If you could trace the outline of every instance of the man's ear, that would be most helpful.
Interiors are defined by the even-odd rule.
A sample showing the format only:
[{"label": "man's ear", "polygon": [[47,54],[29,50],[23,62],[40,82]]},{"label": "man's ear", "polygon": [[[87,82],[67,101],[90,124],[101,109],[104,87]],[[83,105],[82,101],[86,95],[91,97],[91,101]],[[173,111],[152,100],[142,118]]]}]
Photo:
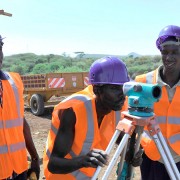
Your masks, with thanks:
[{"label": "man's ear", "polygon": [[93,87],[93,91],[96,96],[97,96],[101,93],[101,89],[100,86],[94,85]]}]

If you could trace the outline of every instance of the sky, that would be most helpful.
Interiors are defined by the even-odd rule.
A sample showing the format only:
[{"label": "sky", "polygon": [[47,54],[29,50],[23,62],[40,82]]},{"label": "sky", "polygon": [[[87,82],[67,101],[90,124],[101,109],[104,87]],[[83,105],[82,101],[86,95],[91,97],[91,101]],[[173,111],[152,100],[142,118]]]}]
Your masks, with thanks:
[{"label": "sky", "polygon": [[156,40],[161,29],[168,25],[175,25],[180,26],[180,0],[174,0],[171,1],[167,0],[12,0],[0,0],[0,9],[3,9],[5,12],[12,13],[12,17],[0,15],[0,33],[2,37],[5,37],[3,50],[5,56],[22,53],[34,53],[40,55],[70,53],[75,52],[83,52],[87,54],[98,54],[121,55],[126,55],[132,52],[135,52],[142,55],[158,55],[160,54],[155,45]]}]

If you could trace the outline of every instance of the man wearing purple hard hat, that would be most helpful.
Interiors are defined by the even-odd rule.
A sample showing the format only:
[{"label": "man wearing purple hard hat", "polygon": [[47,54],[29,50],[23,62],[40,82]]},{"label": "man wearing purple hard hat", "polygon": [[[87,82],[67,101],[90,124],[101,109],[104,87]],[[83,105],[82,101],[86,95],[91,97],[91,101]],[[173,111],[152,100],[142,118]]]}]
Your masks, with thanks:
[{"label": "man wearing purple hard hat", "polygon": [[[180,97],[180,36],[180,27],[173,25],[168,25],[161,30],[158,37],[156,41],[156,46],[160,51],[162,59],[162,65],[155,70],[146,74],[141,75],[137,76],[135,80],[139,82],[152,83],[158,83],[162,88],[162,97],[159,102],[155,103],[154,112],[155,114],[163,135],[170,150],[172,156],[174,160],[179,171],[180,171]],[[163,159],[159,153],[157,148],[152,140],[148,135],[147,131],[144,131],[141,143],[143,147],[145,152],[143,156],[143,162],[141,166],[141,170],[142,180],[167,180],[171,179],[167,169],[165,168],[167,164],[164,163]],[[176,179],[180,179],[180,177],[176,177]]]},{"label": "man wearing purple hard hat", "polygon": [[[125,99],[122,87],[124,83],[129,81],[128,73],[125,65],[122,60],[121,60],[116,57],[109,56],[97,60],[91,65],[89,73],[89,81],[90,85],[83,90],[74,94],[73,94],[66,99],[55,106],[52,117],[52,123],[47,142],[43,160],[44,169],[44,173],[47,180],[61,179],[64,180],[90,180],[93,176],[95,171],[98,166],[107,166],[108,158],[105,150],[111,138],[115,131],[116,125],[120,119],[120,115]],[[133,163],[138,166],[137,159]],[[138,160],[141,161],[140,157]]]},{"label": "man wearing purple hard hat", "polygon": [[[38,180],[40,171],[39,158],[35,147],[32,138],[29,126],[24,116],[24,111],[23,88],[23,84],[20,77],[19,73],[9,72],[5,72],[2,70],[3,56],[3,44],[2,40],[5,39],[0,36],[0,113],[0,172],[0,179],[5,180],[27,180],[27,176],[33,172],[35,172]],[[32,161],[29,169],[28,170],[27,154],[27,150],[31,157]]]}]

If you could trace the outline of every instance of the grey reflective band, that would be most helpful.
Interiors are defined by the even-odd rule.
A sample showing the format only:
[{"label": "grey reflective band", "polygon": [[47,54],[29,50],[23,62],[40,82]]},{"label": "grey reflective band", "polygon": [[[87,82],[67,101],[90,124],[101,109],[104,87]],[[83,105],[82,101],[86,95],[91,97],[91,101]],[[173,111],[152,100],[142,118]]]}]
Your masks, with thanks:
[{"label": "grey reflective band", "polygon": [[8,146],[6,145],[1,145],[0,148],[0,154],[3,154],[8,152]]},{"label": "grey reflective band", "polygon": [[51,129],[56,136],[58,131],[58,130],[51,122]]},{"label": "grey reflective band", "polygon": [[[24,118],[20,117],[20,102],[19,95],[17,87],[14,82],[12,78],[9,73],[6,72],[5,74],[9,76],[8,82],[9,82],[13,90],[15,98],[17,111],[18,117],[19,118],[14,119],[4,120],[0,119],[0,129],[7,128],[11,128],[19,126],[22,126],[23,124],[23,119]],[[26,148],[25,142],[19,142],[15,144],[5,145],[0,146],[0,154],[8,153],[8,152],[12,153],[10,152],[15,152]]]},{"label": "grey reflective band", "polygon": [[[92,143],[94,139],[94,125],[92,105],[92,101],[88,96],[82,95],[76,94],[78,95],[74,95],[70,96],[64,100],[62,101],[65,102],[68,100],[78,100],[84,102],[84,104],[86,111],[87,115],[87,119],[88,127],[86,137],[81,151],[79,155],[83,155],[88,151],[91,149]],[[58,130],[52,123],[51,128],[52,132],[53,131],[56,136],[58,131]],[[75,153],[71,150],[69,153],[72,157],[76,157]]]},{"label": "grey reflective band", "polygon": [[[168,138],[169,142],[172,144],[178,142],[176,141],[180,141],[180,133],[178,134],[176,134]],[[145,129],[142,135],[143,138],[152,139],[153,139],[150,135],[148,131],[146,130]],[[167,138],[165,137],[164,138],[167,142]]]},{"label": "grey reflective band", "polygon": [[18,115],[19,118],[20,116],[20,100],[18,90],[16,84],[15,84],[13,79],[10,74],[11,73],[6,72],[6,73],[10,78],[8,80],[11,85],[12,89],[13,89],[16,102],[17,111]]},{"label": "grey reflective band", "polygon": [[88,177],[79,170],[75,171],[71,173],[69,173],[76,177],[77,180],[86,180],[84,179],[89,180],[92,178],[90,177]]},{"label": "grey reflective band", "polygon": [[172,124],[176,125],[180,125],[180,118],[174,117],[168,117],[168,123],[174,125]]},{"label": "grey reflective band", "polygon": [[7,120],[3,122],[3,120],[0,120],[0,129],[5,128],[3,127],[7,128],[11,128],[19,126],[22,126],[23,124],[23,118],[19,118],[15,119]]},{"label": "grey reflective band", "polygon": [[178,141],[180,141],[180,133],[178,134],[176,134],[170,137],[169,140],[171,144],[176,143]]},{"label": "grey reflective band", "polygon": [[159,125],[160,124],[165,124],[168,119],[168,124],[175,125],[180,125],[180,118],[170,116],[166,118],[166,116],[157,116],[156,119]]},{"label": "grey reflective band", "polygon": [[[88,96],[80,95],[73,95],[62,101],[65,102],[68,100],[78,100],[84,102],[84,104],[86,111],[87,115],[87,119],[88,127],[85,140],[83,144],[83,146],[81,152],[80,151],[79,155],[84,155],[88,151],[91,149],[92,143],[94,139],[94,125],[92,105],[92,101]],[[83,179],[90,180],[91,178],[92,177],[88,177],[79,170],[77,170],[68,174],[72,174],[77,180],[85,180]],[[58,130],[51,122],[51,129],[56,136],[58,131]],[[46,151],[46,154],[49,159],[51,155],[51,153],[48,148]],[[72,156],[72,158],[77,156],[72,150],[68,153]]]},{"label": "grey reflective band", "polygon": [[154,71],[147,73],[146,76],[146,83],[153,84],[153,81]]},{"label": "grey reflective band", "polygon": [[117,126],[118,123],[121,119],[121,115],[120,111],[115,111],[115,121]]},{"label": "grey reflective band", "polygon": [[83,155],[88,152],[91,148],[94,138],[94,124],[92,106],[92,101],[90,100],[88,101],[86,101],[85,104],[87,115],[88,123],[88,127],[85,140],[86,143],[84,143],[81,151],[79,155]]},{"label": "grey reflective band", "polygon": [[9,76],[9,79],[8,80],[11,85],[11,86],[13,90],[16,102],[16,106],[18,115],[18,118],[14,119],[11,119],[3,121],[4,120],[0,119],[0,129],[5,128],[11,128],[23,125],[23,119],[24,118],[20,117],[20,102],[19,95],[17,87],[14,82],[12,78],[9,73],[5,72],[7,73],[5,74]]},{"label": "grey reflective band", "polygon": [[51,155],[51,152],[48,150],[50,149],[47,149],[46,154],[49,159]]},{"label": "grey reflective band", "polygon": [[25,142],[20,142],[16,144],[11,144],[10,147],[10,152],[15,152],[23,149],[26,148]]},{"label": "grey reflective band", "polygon": [[[89,97],[84,95],[78,95],[80,94],[76,95],[70,96],[68,100],[72,100],[76,99],[80,101],[84,102],[84,107],[85,105],[87,115],[87,119],[88,127],[86,136],[85,140],[83,144],[83,146],[80,153],[79,154],[79,155],[83,155],[87,153],[86,152],[90,150],[92,145],[92,143],[94,139],[94,125],[92,105],[92,101]],[[72,150],[69,152],[72,157],[76,157],[75,153]],[[67,99],[64,100],[67,101]]]},{"label": "grey reflective band", "polygon": [[156,120],[158,124],[165,124],[166,122],[166,117],[164,116],[156,116]]},{"label": "grey reflective band", "polygon": [[23,125],[23,118],[20,117],[20,105],[19,100],[20,102],[18,90],[15,83],[14,82],[12,78],[8,72],[6,72],[6,75],[10,76],[9,77],[9,79],[8,80],[11,85],[12,89],[13,89],[16,102],[17,111],[18,115],[18,118],[14,119],[11,119],[4,121],[1,119],[0,120],[0,129],[5,128],[11,128]]},{"label": "grey reflective band", "polygon": [[9,153],[14,152],[25,149],[26,147],[25,142],[20,142],[18,143],[9,145],[9,150],[8,151],[8,146],[6,145],[4,145],[0,146],[0,154],[4,154],[9,152],[7,151],[11,152]]}]

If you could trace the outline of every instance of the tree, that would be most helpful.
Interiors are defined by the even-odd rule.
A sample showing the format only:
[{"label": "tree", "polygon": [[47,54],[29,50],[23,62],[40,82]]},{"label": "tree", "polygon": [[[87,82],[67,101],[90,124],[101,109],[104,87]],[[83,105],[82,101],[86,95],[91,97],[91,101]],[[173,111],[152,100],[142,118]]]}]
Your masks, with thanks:
[{"label": "tree", "polygon": [[35,65],[35,67],[33,69],[33,74],[40,74],[49,73],[50,71],[48,64],[39,64]]}]

